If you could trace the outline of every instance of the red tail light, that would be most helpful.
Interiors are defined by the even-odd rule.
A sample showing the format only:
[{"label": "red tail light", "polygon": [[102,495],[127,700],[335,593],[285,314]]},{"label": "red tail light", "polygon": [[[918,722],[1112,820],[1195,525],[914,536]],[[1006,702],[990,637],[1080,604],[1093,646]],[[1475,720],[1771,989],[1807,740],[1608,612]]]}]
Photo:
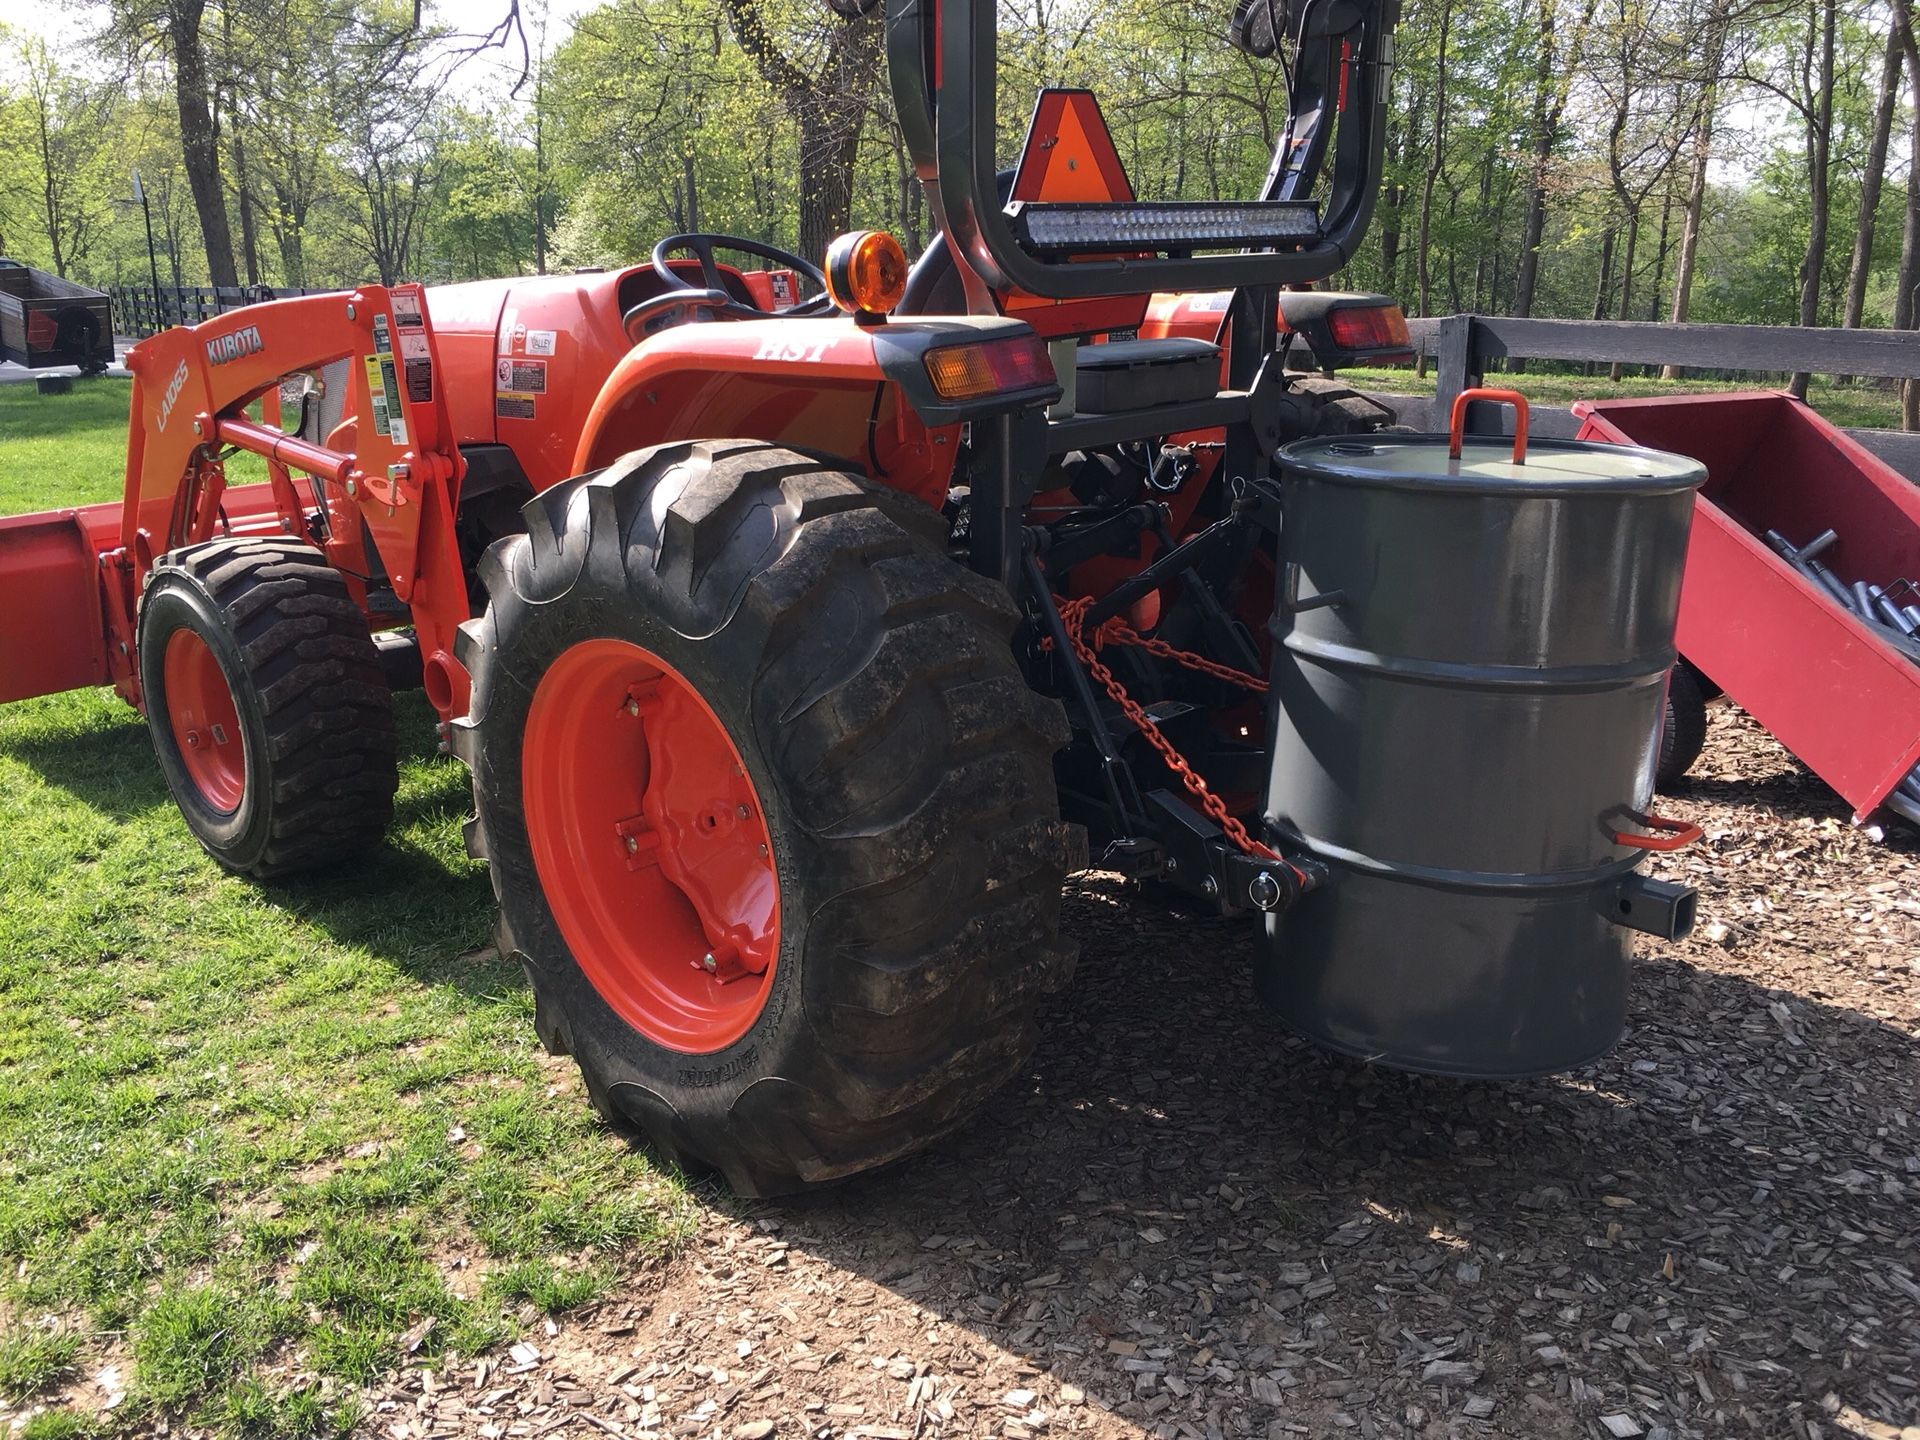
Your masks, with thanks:
[{"label": "red tail light", "polygon": [[966,400],[999,393],[1053,386],[1057,380],[1044,344],[1037,335],[1023,335],[937,348],[926,353],[924,364],[936,392],[945,400]]},{"label": "red tail light", "polygon": [[1411,348],[1410,332],[1404,315],[1398,306],[1351,306],[1331,311],[1328,317],[1330,334],[1336,345],[1347,352],[1405,351]]}]

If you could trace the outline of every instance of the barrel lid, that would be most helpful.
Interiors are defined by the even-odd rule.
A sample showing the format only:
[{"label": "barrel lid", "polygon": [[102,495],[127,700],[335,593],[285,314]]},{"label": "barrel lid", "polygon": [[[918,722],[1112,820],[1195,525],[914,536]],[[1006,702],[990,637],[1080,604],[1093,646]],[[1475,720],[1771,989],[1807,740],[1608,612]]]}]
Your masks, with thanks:
[{"label": "barrel lid", "polygon": [[1638,447],[1567,440],[1533,440],[1523,462],[1515,461],[1511,437],[1467,437],[1460,458],[1453,458],[1446,436],[1385,433],[1377,435],[1309,438],[1285,447],[1280,457],[1286,469],[1323,480],[1391,488],[1450,489],[1526,494],[1571,493],[1659,494],[1696,488],[1706,480],[1705,466],[1690,457]]}]

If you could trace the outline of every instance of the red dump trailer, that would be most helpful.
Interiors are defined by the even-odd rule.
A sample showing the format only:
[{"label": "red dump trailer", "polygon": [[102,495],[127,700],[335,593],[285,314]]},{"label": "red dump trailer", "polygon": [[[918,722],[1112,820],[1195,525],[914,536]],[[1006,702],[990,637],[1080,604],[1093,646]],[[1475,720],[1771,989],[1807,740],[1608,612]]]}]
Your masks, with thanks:
[{"label": "red dump trailer", "polygon": [[1920,583],[1920,489],[1805,404],[1784,393],[1767,392],[1580,403],[1581,438],[1672,450],[1701,460],[1710,475],[1697,501],[1678,624],[1678,646],[1687,660],[1851,804],[1860,824],[1884,805],[1916,819],[1899,787],[1920,762],[1920,667],[1883,628],[1866,623],[1766,540],[1770,532],[1801,548],[1830,529],[1838,537],[1823,554],[1824,567],[1844,582]]}]

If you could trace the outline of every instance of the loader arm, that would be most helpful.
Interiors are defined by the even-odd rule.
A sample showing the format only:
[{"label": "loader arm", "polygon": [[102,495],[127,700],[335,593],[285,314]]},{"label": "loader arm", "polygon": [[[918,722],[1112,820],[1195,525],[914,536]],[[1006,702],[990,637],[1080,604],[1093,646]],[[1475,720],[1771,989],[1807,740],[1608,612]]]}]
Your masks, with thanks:
[{"label": "loader arm", "polygon": [[[137,345],[126,360],[133,377],[125,495],[119,505],[24,518],[0,530],[0,595],[48,584],[69,597],[53,648],[47,634],[0,633],[0,654],[61,649],[68,663],[42,666],[5,687],[9,699],[110,680],[129,703],[142,707],[134,623],[143,586],[156,561],[171,550],[227,534],[290,534],[311,542],[358,587],[367,574],[362,525],[417,633],[431,699],[445,719],[466,709],[465,677],[452,658],[454,629],[471,615],[453,522],[463,464],[450,426],[435,342],[419,286],[373,287],[252,306],[199,325],[167,330]],[[343,418],[323,443],[283,432],[276,422],[281,379],[322,369],[346,360]],[[270,483],[228,489],[224,459],[236,450],[262,456]],[[255,399],[263,401],[262,421],[246,414]],[[118,509],[118,527],[106,524],[109,509]]]}]

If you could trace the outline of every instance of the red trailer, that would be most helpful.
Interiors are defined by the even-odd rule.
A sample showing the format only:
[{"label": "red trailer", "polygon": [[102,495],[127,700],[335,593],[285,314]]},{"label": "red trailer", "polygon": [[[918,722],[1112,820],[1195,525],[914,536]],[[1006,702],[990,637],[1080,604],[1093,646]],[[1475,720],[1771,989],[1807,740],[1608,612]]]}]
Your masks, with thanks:
[{"label": "red trailer", "polygon": [[1784,558],[1763,538],[1771,530],[1798,547],[1831,528],[1840,538],[1821,558],[1842,580],[1920,581],[1920,488],[1789,394],[1769,392],[1579,403],[1580,437],[1689,454],[1706,465],[1710,476],[1697,501],[1676,637],[1682,655],[1850,803],[1859,824],[1884,805],[1909,813],[1896,789],[1920,761],[1920,666]]}]

